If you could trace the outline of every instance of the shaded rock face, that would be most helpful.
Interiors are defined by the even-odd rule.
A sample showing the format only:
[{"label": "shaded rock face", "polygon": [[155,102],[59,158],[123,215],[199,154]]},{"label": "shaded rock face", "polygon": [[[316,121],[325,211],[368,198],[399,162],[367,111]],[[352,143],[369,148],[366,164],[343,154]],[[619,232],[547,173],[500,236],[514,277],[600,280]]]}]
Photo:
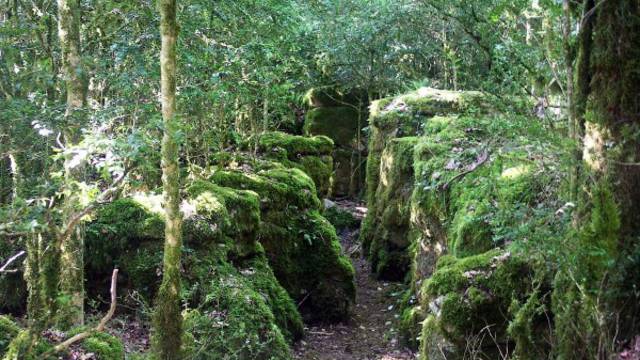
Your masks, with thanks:
[{"label": "shaded rock face", "polygon": [[354,196],[360,195],[364,184],[364,171],[366,160],[366,150],[365,141],[362,130],[366,125],[367,112],[366,108],[368,101],[365,93],[354,90],[342,93],[331,89],[311,89],[306,96],[307,105],[311,107],[306,116],[304,127],[304,133],[308,135],[324,135],[330,137],[334,142],[336,147],[333,153],[334,165],[334,174],[331,189],[331,195],[335,197]]},{"label": "shaded rock face", "polygon": [[[560,142],[526,116],[490,114],[480,94],[473,92],[453,92],[424,88],[402,96],[376,101],[371,105],[369,150],[367,168],[367,215],[361,227],[361,245],[373,264],[373,272],[380,278],[406,279],[410,286],[403,299],[400,327],[407,345],[420,349],[421,359],[468,359],[470,349],[478,358],[495,359],[507,348],[521,359],[544,358],[549,346],[541,343],[550,330],[544,313],[550,309],[549,297],[543,295],[550,286],[548,280],[533,280],[538,274],[533,261],[524,254],[511,249],[515,241],[562,236],[563,223],[559,222],[552,227],[547,219],[554,218],[557,196],[539,195],[558,188],[553,171],[546,168],[542,159],[555,156],[550,148]],[[531,133],[537,134],[532,141],[526,137]]]}]

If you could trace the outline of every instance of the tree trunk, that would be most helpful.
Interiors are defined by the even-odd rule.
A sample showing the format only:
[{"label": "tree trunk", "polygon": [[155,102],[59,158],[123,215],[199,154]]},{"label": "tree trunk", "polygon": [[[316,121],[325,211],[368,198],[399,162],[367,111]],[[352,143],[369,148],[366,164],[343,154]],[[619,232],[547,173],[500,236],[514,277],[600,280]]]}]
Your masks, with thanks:
[{"label": "tree trunk", "polygon": [[[563,17],[562,21],[563,43],[565,62],[565,67],[567,72],[566,85],[566,93],[568,112],[567,116],[568,122],[568,131],[570,139],[574,142],[573,147],[573,152],[579,157],[580,153],[577,149],[579,145],[580,140],[575,110],[574,93],[574,56],[571,44],[571,30],[572,24],[570,2],[569,0],[563,0]],[[571,169],[569,198],[572,202],[577,200],[578,187],[579,169],[578,164],[581,158],[577,157],[576,162]]]},{"label": "tree trunk", "polygon": [[[65,116],[66,123],[65,136],[66,146],[70,146],[78,141],[77,137],[82,124],[82,110],[86,102],[86,89],[80,51],[80,0],[58,0],[58,32],[62,57],[62,71],[66,89],[67,100]],[[61,259],[60,266],[60,286],[61,294],[69,298],[69,302],[59,309],[59,320],[62,328],[67,328],[74,325],[82,325],[84,321],[84,245],[83,230],[80,225],[72,236],[59,239]],[[74,208],[78,201],[77,196],[72,194],[75,193],[73,183],[79,171],[70,167],[71,155],[67,155],[65,159],[65,180],[68,193],[65,199],[63,215],[65,219],[69,219],[74,212]]]},{"label": "tree trunk", "polygon": [[637,136],[640,126],[640,74],[637,69],[640,56],[640,0],[609,0],[603,2],[596,8],[593,29],[593,46],[590,59],[590,74],[588,85],[584,79],[580,80],[581,101],[584,101],[584,87],[590,86],[589,95],[584,113],[586,130],[583,157],[587,170],[594,182],[608,182],[620,215],[621,225],[619,236],[622,246],[625,240],[640,231],[640,213],[636,208],[640,201],[640,142]]},{"label": "tree trunk", "polygon": [[163,266],[163,279],[156,302],[152,350],[154,358],[165,360],[176,360],[181,358],[182,319],[180,308],[180,269],[182,236],[181,232],[182,218],[179,208],[180,203],[179,184],[179,168],[178,164],[179,152],[176,136],[178,121],[176,117],[176,44],[178,32],[176,18],[176,0],[160,0],[161,24],[161,39],[162,43],[160,59],[161,69],[162,112],[164,124],[164,135],[162,141],[162,165],[163,195],[165,216],[165,242]]}]

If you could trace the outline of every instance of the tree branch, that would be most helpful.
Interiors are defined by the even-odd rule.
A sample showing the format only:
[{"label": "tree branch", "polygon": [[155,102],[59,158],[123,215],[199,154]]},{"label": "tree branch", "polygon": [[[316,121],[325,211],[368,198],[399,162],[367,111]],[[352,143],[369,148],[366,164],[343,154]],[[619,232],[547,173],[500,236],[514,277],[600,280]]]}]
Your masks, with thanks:
[{"label": "tree branch", "polygon": [[80,211],[71,216],[71,217],[59,238],[59,242],[60,240],[69,238],[72,234],[76,226],[82,218],[92,212],[97,206],[105,201],[120,190],[120,186],[126,177],[131,168],[127,168],[119,178],[113,183],[111,187],[103,192],[98,199]]},{"label": "tree branch", "polygon": [[0,273],[15,273],[19,270],[15,269],[11,270],[7,270],[8,267],[19,258],[26,254],[26,252],[24,251],[20,251],[20,252],[12,257],[1,267],[0,268]]},{"label": "tree branch", "polygon": [[52,349],[43,355],[43,359],[49,356],[62,351],[74,344],[85,339],[98,332],[103,332],[108,322],[113,316],[115,314],[117,302],[117,277],[119,270],[114,268],[112,275],[110,293],[111,291],[111,302],[110,309],[95,328],[82,332],[72,337],[57,345]]}]

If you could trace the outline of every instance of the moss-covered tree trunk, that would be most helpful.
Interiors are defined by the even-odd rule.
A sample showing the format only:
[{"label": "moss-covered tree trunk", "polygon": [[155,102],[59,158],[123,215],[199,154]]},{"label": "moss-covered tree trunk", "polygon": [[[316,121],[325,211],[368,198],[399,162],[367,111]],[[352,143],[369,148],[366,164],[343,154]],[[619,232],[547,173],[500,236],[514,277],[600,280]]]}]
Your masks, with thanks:
[{"label": "moss-covered tree trunk", "polygon": [[167,360],[176,360],[181,358],[182,319],[180,308],[180,288],[181,236],[182,217],[179,207],[180,203],[178,153],[179,149],[176,137],[178,122],[176,116],[176,44],[178,32],[176,17],[176,0],[160,0],[161,24],[161,39],[162,43],[160,59],[161,69],[162,112],[164,124],[164,134],[162,142],[162,168],[163,194],[165,217],[165,242],[163,266],[163,281],[158,293],[154,317],[153,350],[153,358]]},{"label": "moss-covered tree trunk", "polygon": [[[58,32],[62,57],[62,67],[66,90],[67,100],[65,116],[65,129],[64,134],[66,147],[76,143],[79,129],[82,125],[83,109],[86,102],[86,88],[80,50],[80,0],[58,0]],[[84,239],[82,227],[78,225],[73,234],[58,239],[61,259],[60,266],[60,288],[61,294],[65,299],[64,306],[59,309],[59,317],[60,325],[64,328],[84,323]],[[67,154],[65,160],[65,184],[66,192],[63,216],[63,224],[66,228],[68,220],[73,216],[78,201],[74,185],[79,173],[79,167],[72,168],[72,154]]]},{"label": "moss-covered tree trunk", "polygon": [[586,104],[585,119],[585,133],[583,157],[587,168],[595,182],[606,181],[611,188],[621,218],[620,245],[626,245],[624,241],[640,231],[640,213],[636,208],[640,200],[640,70],[640,0],[610,0],[601,3],[596,9],[597,16],[594,23],[593,46],[590,63],[590,95]]},{"label": "moss-covered tree trunk", "polygon": [[610,0],[597,2],[586,0],[580,21],[581,27],[578,42],[578,54],[576,70],[575,105],[578,133],[584,125],[582,157],[581,209],[578,213],[577,242],[569,245],[577,250],[571,255],[572,261],[558,272],[554,286],[554,308],[558,359],[611,358],[617,341],[633,336],[638,330],[638,297],[635,288],[640,272],[634,257],[639,253],[640,213],[636,207],[640,202],[640,71],[640,0]]}]

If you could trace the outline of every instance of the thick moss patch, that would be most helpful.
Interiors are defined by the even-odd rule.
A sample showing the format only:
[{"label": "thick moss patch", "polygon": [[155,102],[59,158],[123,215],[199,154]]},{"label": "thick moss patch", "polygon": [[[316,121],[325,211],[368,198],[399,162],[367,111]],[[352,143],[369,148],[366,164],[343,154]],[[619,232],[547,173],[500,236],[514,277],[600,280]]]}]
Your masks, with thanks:
[{"label": "thick moss patch", "polygon": [[11,342],[20,332],[20,328],[13,320],[6,316],[0,316],[0,358],[4,355],[8,348]]}]

